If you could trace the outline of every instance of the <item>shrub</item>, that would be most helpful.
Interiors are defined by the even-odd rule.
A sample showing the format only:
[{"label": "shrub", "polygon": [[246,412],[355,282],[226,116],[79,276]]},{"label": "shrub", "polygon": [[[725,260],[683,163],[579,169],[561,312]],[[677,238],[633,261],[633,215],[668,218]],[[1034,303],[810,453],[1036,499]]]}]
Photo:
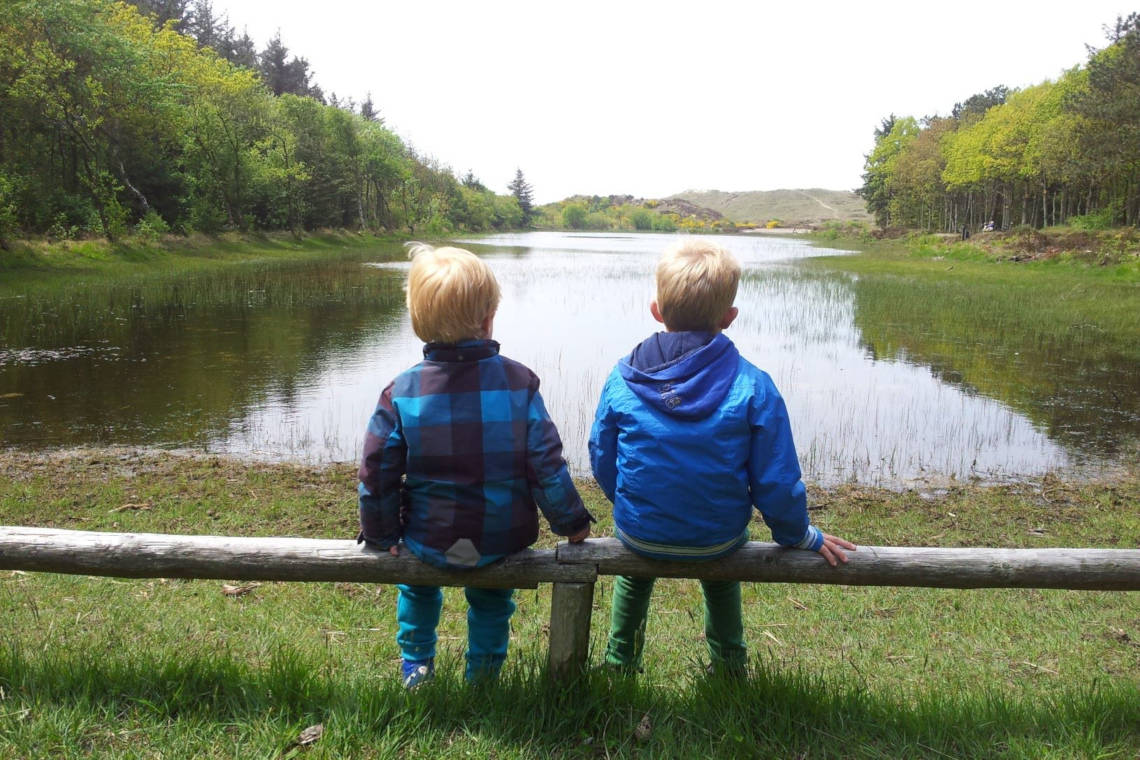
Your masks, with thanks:
[{"label": "shrub", "polygon": [[585,228],[591,230],[611,230],[612,226],[610,218],[603,213],[598,212],[588,214],[585,218]]},{"label": "shrub", "polygon": [[16,204],[13,197],[11,182],[4,175],[0,173],[0,242],[4,241],[6,237],[16,231],[17,227],[16,212]]},{"label": "shrub", "polygon": [[563,209],[561,215],[563,226],[572,229],[583,229],[586,225],[587,211],[584,205],[577,203],[569,203]]},{"label": "shrub", "polygon": [[169,233],[170,228],[162,216],[152,209],[141,219],[136,224],[134,230],[136,235],[150,242],[156,242],[160,236]]},{"label": "shrub", "polygon": [[1098,211],[1083,215],[1070,217],[1067,221],[1069,225],[1075,229],[1087,231],[1112,229],[1116,224],[1120,209],[1118,203],[1113,203]]},{"label": "shrub", "polygon": [[633,225],[636,230],[645,231],[652,230],[654,225],[653,216],[650,212],[644,209],[638,209],[633,211],[630,217]]}]

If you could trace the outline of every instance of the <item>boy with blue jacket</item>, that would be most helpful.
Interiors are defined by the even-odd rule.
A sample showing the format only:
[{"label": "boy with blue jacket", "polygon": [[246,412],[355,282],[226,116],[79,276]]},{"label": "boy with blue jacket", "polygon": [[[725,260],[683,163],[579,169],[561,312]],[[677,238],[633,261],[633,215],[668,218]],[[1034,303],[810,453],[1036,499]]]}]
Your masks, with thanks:
[{"label": "boy with blue jacket", "polygon": [[[848,559],[842,549],[855,550],[851,542],[823,533],[810,524],[803,484],[785,405],[769,376],[742,357],[724,333],[738,315],[734,303],[741,269],[730,253],[709,241],[690,239],[671,247],[660,260],[656,273],[657,297],[649,311],[667,330],[650,336],[619,362],[604,385],[589,442],[594,477],[613,504],[615,533],[625,546],[644,557],[673,560],[713,560],[728,555],[747,541],[752,508],[758,509],[778,544],[818,552],[833,566]],[[705,604],[705,630],[713,671],[742,672],[746,665],[739,581],[701,581]],[[614,583],[611,629],[605,659],[607,665],[633,672],[639,667],[649,600],[656,579],[618,576]]]},{"label": "boy with blue jacket", "polygon": [[[500,299],[500,289],[487,264],[466,250],[410,244],[412,260],[407,287],[407,303],[414,332],[424,341],[424,361],[401,373],[384,389],[366,430],[359,476],[360,540],[397,555],[400,541],[421,560],[437,567],[461,570],[484,566],[532,545],[538,537],[537,504],[555,532],[577,543],[587,538],[593,518],[584,507],[566,468],[560,438],[538,392],[539,380],[528,368],[499,354],[499,344],[492,340],[493,319]],[[442,594],[438,586],[399,585],[397,642],[402,652],[402,683],[410,690],[433,677]],[[508,648],[513,589],[468,588],[464,588],[469,607],[466,676],[469,681],[497,676]]]}]

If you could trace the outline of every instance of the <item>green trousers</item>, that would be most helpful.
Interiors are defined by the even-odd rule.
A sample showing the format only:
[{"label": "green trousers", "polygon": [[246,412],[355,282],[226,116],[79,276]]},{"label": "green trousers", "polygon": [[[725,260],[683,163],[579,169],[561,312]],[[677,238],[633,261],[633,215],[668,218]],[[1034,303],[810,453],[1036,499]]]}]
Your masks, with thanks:
[{"label": "green trousers", "polygon": [[[613,590],[610,634],[605,656],[605,664],[623,669],[634,670],[640,668],[650,596],[656,579],[616,576]],[[740,583],[735,581],[701,581],[705,607],[705,635],[713,668],[735,670],[744,668],[748,659],[743,639]]]}]

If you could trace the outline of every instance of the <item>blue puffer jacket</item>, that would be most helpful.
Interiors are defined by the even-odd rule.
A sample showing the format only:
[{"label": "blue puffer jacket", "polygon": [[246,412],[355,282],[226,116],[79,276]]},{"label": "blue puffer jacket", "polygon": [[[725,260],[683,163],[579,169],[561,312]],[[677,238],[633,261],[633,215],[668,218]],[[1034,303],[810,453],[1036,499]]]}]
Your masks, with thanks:
[{"label": "blue puffer jacket", "polygon": [[752,507],[758,508],[779,544],[818,551],[823,542],[822,534],[810,524],[803,485],[785,405],[769,376],[741,357],[733,343],[721,333],[657,333],[638,345],[610,374],[603,389],[589,443],[593,475],[613,504],[617,536],[631,549],[645,556],[673,559],[710,559],[729,554],[747,540]]}]

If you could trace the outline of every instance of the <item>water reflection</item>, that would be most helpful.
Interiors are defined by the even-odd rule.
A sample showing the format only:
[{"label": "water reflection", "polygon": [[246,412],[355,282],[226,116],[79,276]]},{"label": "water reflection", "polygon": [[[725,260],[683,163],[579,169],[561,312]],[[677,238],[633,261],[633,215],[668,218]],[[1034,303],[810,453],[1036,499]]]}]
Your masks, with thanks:
[{"label": "water reflection", "polygon": [[309,391],[323,367],[341,355],[354,355],[368,336],[402,316],[402,282],[397,275],[362,282],[358,262],[270,268],[121,287],[82,288],[21,299],[18,310],[6,302],[0,311],[5,343],[0,349],[0,417],[4,445],[149,444],[208,446],[260,404],[285,404]]},{"label": "water reflection", "polygon": [[[344,262],[156,285],[153,289],[0,301],[0,420],[8,446],[103,442],[185,445],[255,457],[345,462],[356,458],[364,424],[384,383],[421,358],[421,344],[411,331],[401,297],[406,263],[395,248],[377,252],[370,266]],[[996,477],[1035,474],[1095,458],[1109,450],[1064,434],[1032,411],[1024,396],[994,392],[975,378],[976,368],[925,350],[907,329],[920,317],[891,310],[891,289],[876,289],[864,281],[805,268],[795,261],[820,252],[797,239],[737,236],[720,238],[741,260],[746,270],[737,301],[741,314],[729,333],[744,355],[771,373],[787,400],[805,473],[809,480],[896,483],[923,476]],[[562,432],[572,467],[586,472],[586,441],[600,387],[617,358],[658,327],[649,314],[655,260],[672,236],[530,233],[464,241],[488,260],[502,286],[503,299],[494,329],[505,354],[532,367],[540,377],[547,406]],[[1128,369],[1098,378],[1114,394]],[[965,356],[995,349],[975,342]]]},{"label": "water reflection", "polygon": [[[789,262],[818,252],[797,239],[725,238],[747,268],[737,301],[742,313],[729,333],[744,354],[771,373],[787,398],[807,477],[820,483],[852,479],[891,483],[925,474],[969,474],[1035,473],[1067,464],[1067,455],[1028,421],[1004,405],[943,383],[924,368],[904,361],[871,361],[854,322],[855,294],[848,278],[810,273]],[[647,308],[653,296],[653,261],[672,238],[650,235],[604,236],[535,233],[465,241],[488,259],[503,288],[503,301],[496,319],[496,334],[505,354],[529,365],[539,374],[546,403],[562,432],[571,464],[581,474],[587,469],[585,445],[600,387],[617,358],[657,327]],[[248,430],[229,440],[228,451],[248,450],[259,435],[285,424],[308,422],[309,428],[288,437],[311,444],[347,439],[355,448],[360,420],[388,379],[419,358],[419,343],[404,319],[383,335],[376,336],[353,364],[328,373],[325,386],[336,389],[336,401],[318,392],[299,402],[285,419],[280,408],[267,406],[247,419]],[[406,271],[405,261],[378,265],[380,271]],[[329,453],[336,458],[351,458],[346,449]]]},{"label": "water reflection", "polygon": [[1081,461],[1123,455],[1140,437],[1140,387],[1137,383],[1136,325],[1113,331],[1084,321],[1075,323],[1068,312],[1055,313],[1052,293],[1035,291],[1018,300],[993,290],[997,287],[950,281],[929,282],[863,277],[852,279],[855,308],[853,320],[860,332],[862,344],[871,356],[924,366],[942,382],[959,387],[965,392],[1000,400],[1024,415]]}]

